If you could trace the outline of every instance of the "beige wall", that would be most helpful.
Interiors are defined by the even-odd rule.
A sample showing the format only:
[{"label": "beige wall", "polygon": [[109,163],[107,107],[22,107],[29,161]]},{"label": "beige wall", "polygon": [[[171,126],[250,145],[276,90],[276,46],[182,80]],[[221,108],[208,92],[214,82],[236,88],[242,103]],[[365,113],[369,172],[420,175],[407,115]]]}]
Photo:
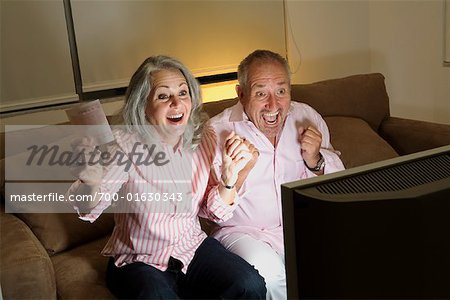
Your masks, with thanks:
[{"label": "beige wall", "polygon": [[383,73],[386,77],[388,91],[390,98],[391,114],[395,116],[450,124],[450,67],[443,67],[443,0],[418,0],[414,1],[370,1],[370,8],[369,28],[371,57],[371,71]]},{"label": "beige wall", "polygon": [[294,83],[305,83],[359,73],[380,72],[385,75],[387,88],[390,98],[391,112],[393,116],[450,124],[450,67],[443,67],[443,0],[388,0],[344,1],[330,0],[322,1],[288,0],[287,4],[291,25],[289,35],[289,51]]},{"label": "beige wall", "polygon": [[368,21],[369,13],[369,1],[309,1],[287,0],[288,21],[291,25],[288,36],[288,53],[293,73],[293,83],[306,83],[325,79],[370,72],[369,25]]},{"label": "beige wall", "polygon": [[[352,1],[330,0],[287,0],[291,29],[289,36],[289,56],[293,70],[299,69],[293,76],[293,83],[303,83],[345,76],[358,73],[381,72],[386,76],[386,82],[391,101],[391,114],[397,116],[450,124],[450,67],[442,67],[443,23],[443,0],[391,0],[387,1],[377,0]],[[55,120],[60,121],[63,111],[49,113],[41,113],[4,119],[2,123],[13,124],[44,124]],[[234,95],[234,83],[226,88],[214,86],[210,89],[224,93],[223,99]],[[206,100],[220,99],[220,95],[205,92]],[[297,45],[301,55],[300,57],[294,45]]]}]

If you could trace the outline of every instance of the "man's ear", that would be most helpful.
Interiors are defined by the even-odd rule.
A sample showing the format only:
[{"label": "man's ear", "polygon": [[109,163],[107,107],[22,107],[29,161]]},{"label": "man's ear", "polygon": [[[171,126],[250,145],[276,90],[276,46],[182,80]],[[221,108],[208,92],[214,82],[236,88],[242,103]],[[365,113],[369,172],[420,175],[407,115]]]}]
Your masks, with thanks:
[{"label": "man's ear", "polygon": [[242,100],[243,98],[243,89],[238,83],[235,88],[237,96],[238,96],[239,100]]}]

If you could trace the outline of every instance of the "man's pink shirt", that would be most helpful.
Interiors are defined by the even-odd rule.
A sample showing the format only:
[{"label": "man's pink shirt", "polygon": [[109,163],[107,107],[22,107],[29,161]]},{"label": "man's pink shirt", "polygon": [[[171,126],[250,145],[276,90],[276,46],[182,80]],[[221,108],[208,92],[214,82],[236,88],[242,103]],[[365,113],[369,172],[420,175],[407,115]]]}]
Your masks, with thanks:
[{"label": "man's pink shirt", "polygon": [[[329,131],[323,118],[311,107],[302,103],[292,102],[283,128],[278,137],[278,141],[275,148],[265,135],[255,127],[243,110],[243,106],[239,103],[227,109],[210,120],[210,124],[215,132],[218,139],[216,153],[214,157],[212,171],[216,174],[210,178],[220,178],[222,161],[221,148],[228,134],[232,131],[250,141],[259,150],[260,154],[256,164],[249,174],[238,193],[238,202],[231,218],[219,224],[215,237],[219,240],[229,234],[236,232],[250,235],[256,239],[264,241],[271,245],[280,254],[284,254],[282,222],[281,191],[281,184],[301,179],[317,176],[306,168],[301,155],[301,148],[298,138],[298,126],[306,127],[310,125],[318,129],[322,134],[322,143],[320,151],[325,160],[324,174],[343,170],[344,166],[338,155],[331,145]],[[209,183],[213,186],[217,183]]]}]

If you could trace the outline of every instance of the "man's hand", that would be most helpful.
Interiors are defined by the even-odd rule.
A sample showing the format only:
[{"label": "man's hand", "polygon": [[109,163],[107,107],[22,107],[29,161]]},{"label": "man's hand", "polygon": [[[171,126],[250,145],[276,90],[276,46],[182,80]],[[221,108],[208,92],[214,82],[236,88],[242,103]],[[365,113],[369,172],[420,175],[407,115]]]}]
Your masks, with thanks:
[{"label": "man's hand", "polygon": [[320,132],[315,127],[309,126],[306,128],[300,126],[298,130],[299,136],[298,136],[301,147],[301,154],[304,160],[308,167],[312,168],[316,166],[320,158],[319,153],[322,141],[322,136]]}]

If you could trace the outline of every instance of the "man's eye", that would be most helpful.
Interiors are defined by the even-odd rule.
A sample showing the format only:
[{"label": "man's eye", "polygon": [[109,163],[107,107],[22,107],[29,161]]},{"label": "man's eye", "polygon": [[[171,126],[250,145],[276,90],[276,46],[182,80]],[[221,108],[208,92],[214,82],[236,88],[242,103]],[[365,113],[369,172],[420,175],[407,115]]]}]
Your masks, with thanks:
[{"label": "man's eye", "polygon": [[280,89],[278,92],[279,95],[283,95],[286,94],[286,89]]},{"label": "man's eye", "polygon": [[256,92],[256,96],[259,97],[264,97],[265,95],[265,93],[260,91],[258,92]]}]

